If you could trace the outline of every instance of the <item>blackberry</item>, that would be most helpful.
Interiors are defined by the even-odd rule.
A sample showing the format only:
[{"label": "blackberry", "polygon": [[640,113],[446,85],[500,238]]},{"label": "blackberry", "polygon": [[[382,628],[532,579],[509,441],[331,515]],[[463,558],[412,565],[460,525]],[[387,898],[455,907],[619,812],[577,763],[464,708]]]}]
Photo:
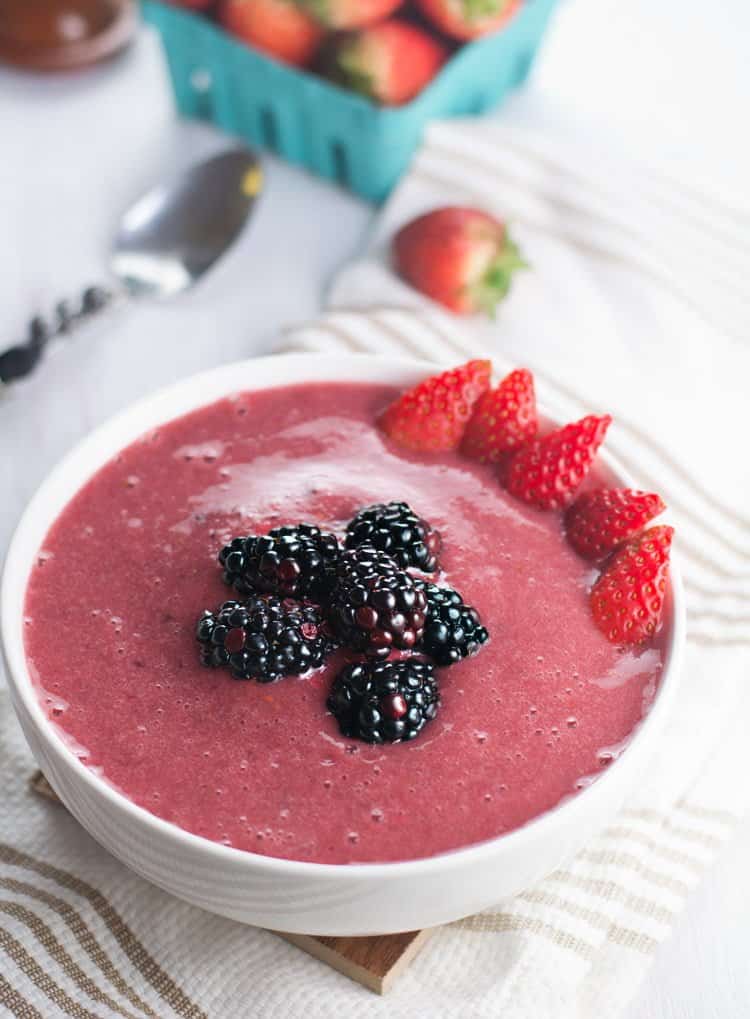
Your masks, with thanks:
[{"label": "blackberry", "polygon": [[208,667],[226,667],[235,679],[255,679],[262,683],[271,682],[285,675],[299,674],[322,665],[325,659],[336,647],[319,609],[313,605],[297,603],[270,595],[257,595],[244,602],[227,601],[214,613],[206,611],[197,623],[196,636],[201,645],[201,662]]},{"label": "blackberry", "polygon": [[370,743],[399,742],[415,738],[429,721],[436,716],[439,705],[439,693],[433,665],[411,658],[398,661],[354,663],[346,667],[334,680],[326,705],[337,719],[342,734],[346,737],[354,737]]},{"label": "blackberry", "polygon": [[347,526],[346,547],[352,548],[369,545],[390,555],[402,569],[413,567],[432,574],[437,569],[439,552],[442,544],[440,534],[426,521],[417,516],[406,502],[391,502],[387,504],[375,504],[360,511]]},{"label": "blackberry", "polygon": [[416,580],[416,585],[425,594],[427,601],[427,611],[423,637],[418,649],[430,656],[438,666],[448,666],[466,657],[476,654],[489,637],[489,633],[483,625],[476,609],[464,603],[462,598],[454,589]]},{"label": "blackberry", "polygon": [[286,597],[322,599],[328,594],[333,578],[333,570],[340,554],[338,540],[333,534],[322,532],[317,526],[307,524],[273,528],[268,535],[236,537],[219,552],[219,561],[223,568],[225,581],[243,595],[259,592],[269,592]]},{"label": "blackberry", "polygon": [[335,583],[328,606],[328,617],[334,631],[341,641],[356,651],[376,657],[386,658],[392,648],[413,649],[422,637],[427,605],[426,593],[417,587],[413,578],[401,570],[388,555],[369,546],[342,552],[335,574]]}]

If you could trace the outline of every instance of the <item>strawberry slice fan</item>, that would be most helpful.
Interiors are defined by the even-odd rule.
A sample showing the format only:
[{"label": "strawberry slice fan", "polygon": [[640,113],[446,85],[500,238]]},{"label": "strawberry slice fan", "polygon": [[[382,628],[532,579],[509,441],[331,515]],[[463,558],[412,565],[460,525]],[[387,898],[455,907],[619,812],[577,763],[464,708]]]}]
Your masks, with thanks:
[{"label": "strawberry slice fan", "polygon": [[517,369],[505,377],[494,389],[489,388],[492,366],[489,360],[475,360],[426,379],[400,396],[382,413],[378,425],[398,445],[427,452],[459,449],[466,457],[498,465],[498,480],[513,497],[544,512],[562,512],[568,540],[580,556],[602,563],[611,553],[589,595],[594,621],[609,641],[622,645],[646,643],[657,631],[662,621],[673,527],[645,527],[666,508],[659,494],[603,487],[577,495],[591,468],[612,420],[609,415],[591,415],[539,436],[533,375],[528,369]]}]

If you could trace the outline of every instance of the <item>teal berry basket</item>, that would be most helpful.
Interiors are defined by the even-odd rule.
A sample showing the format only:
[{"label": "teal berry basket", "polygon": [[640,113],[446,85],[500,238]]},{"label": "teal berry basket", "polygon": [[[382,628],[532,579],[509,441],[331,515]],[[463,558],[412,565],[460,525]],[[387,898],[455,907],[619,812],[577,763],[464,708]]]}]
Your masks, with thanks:
[{"label": "teal berry basket", "polygon": [[160,31],[165,47],[178,108],[184,116],[209,120],[226,130],[348,188],[370,201],[381,202],[407,167],[428,121],[453,116],[478,114],[497,104],[526,79],[557,0],[526,0],[504,29],[458,48],[433,81],[411,102],[399,107],[381,107],[308,72],[288,67],[243,44],[203,17],[151,0],[143,0],[143,17]]}]

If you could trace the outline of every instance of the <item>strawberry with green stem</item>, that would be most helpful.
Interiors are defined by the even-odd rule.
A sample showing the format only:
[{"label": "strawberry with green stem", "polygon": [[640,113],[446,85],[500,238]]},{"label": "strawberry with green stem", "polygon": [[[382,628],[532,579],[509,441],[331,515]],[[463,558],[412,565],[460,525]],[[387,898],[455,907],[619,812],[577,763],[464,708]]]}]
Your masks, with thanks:
[{"label": "strawberry with green stem", "polygon": [[403,279],[424,294],[458,314],[482,312],[492,316],[497,305],[508,293],[514,273],[527,266],[503,222],[480,210],[468,207],[446,207],[433,210],[414,219],[399,230],[393,241],[393,254],[396,270]]},{"label": "strawberry with green stem", "polygon": [[509,22],[521,5],[521,0],[417,0],[417,4],[424,15],[433,25],[446,35],[459,40],[470,40],[497,31]]},{"label": "strawberry with green stem", "polygon": [[447,51],[443,45],[420,28],[397,19],[391,19],[361,30],[334,36],[320,64],[327,77],[346,88],[359,93],[383,105],[392,106],[402,105],[416,96],[435,76],[447,57]]},{"label": "strawberry with green stem", "polygon": [[301,7],[314,17],[325,29],[337,31],[361,28],[384,20],[392,15],[402,4],[404,0],[297,0]]}]

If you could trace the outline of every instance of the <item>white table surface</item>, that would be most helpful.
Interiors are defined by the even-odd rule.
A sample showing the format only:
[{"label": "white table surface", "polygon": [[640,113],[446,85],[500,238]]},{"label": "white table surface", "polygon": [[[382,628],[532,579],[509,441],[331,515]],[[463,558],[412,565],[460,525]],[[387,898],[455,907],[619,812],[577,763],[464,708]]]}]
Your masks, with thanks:
[{"label": "white table surface", "polygon": [[[327,281],[358,248],[374,211],[360,201],[272,159],[266,160],[267,189],[252,226],[229,257],[198,290],[176,304],[138,308],[127,321],[114,320],[80,333],[31,380],[0,399],[0,553],[24,504],[47,470],[76,439],[121,406],[162,384],[209,365],[269,350],[280,326],[312,317],[320,307]],[[742,0],[707,6],[703,0],[635,0],[629,5],[601,0],[569,0],[561,26],[540,69],[539,82],[552,84],[558,101],[574,100],[586,112],[603,118],[602,80],[609,82],[606,103],[623,136],[665,140],[688,159],[701,158],[707,177],[746,180],[750,158],[730,109],[747,109],[750,87],[747,47],[750,36],[750,6]],[[55,86],[0,69],[0,112],[28,119],[27,153],[3,153],[3,115],[0,119],[0,317],[2,344],[17,337],[28,313],[95,280],[100,273],[104,228],[133,186],[133,170],[104,217],[97,208],[104,200],[95,183],[89,184],[91,212],[76,226],[50,209],[48,243],[33,235],[33,252],[23,226],[25,209],[39,221],[40,201],[20,168],[45,159],[43,130]],[[746,822],[693,896],[672,937],[658,950],[650,975],[627,1014],[630,1019],[733,1019],[750,1015],[750,821]],[[215,143],[202,129],[184,126],[167,139],[171,158],[183,162]],[[562,77],[560,64],[585,23],[588,35]],[[639,20],[626,20],[624,7],[640,7]],[[687,139],[699,129],[702,145],[690,146]]]}]

